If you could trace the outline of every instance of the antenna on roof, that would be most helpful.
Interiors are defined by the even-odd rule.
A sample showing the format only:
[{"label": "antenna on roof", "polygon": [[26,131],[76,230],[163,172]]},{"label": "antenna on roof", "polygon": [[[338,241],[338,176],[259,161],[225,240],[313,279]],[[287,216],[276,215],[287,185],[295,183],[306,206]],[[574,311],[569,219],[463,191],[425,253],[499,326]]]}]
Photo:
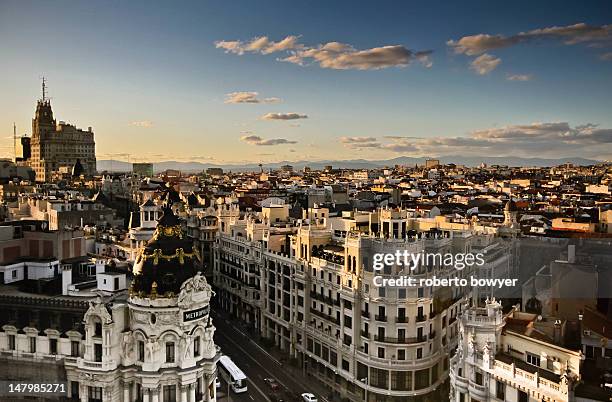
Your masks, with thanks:
[{"label": "antenna on roof", "polygon": [[44,102],[46,99],[46,79],[43,75],[41,78],[42,82],[42,101]]},{"label": "antenna on roof", "polygon": [[15,164],[17,161],[17,142],[16,125],[14,121],[13,126],[13,133],[14,151],[14,156]]}]

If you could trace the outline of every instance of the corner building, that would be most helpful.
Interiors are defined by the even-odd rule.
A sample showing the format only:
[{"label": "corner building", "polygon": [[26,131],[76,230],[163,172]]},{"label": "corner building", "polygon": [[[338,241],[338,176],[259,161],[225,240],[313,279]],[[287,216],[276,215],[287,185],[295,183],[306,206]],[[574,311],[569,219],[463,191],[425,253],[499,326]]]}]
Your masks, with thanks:
[{"label": "corner building", "polygon": [[196,269],[199,264],[199,254],[182,230],[178,219],[169,208],[165,208],[153,237],[139,253],[134,268],[134,277],[128,295],[121,293],[85,300],[57,296],[42,296],[32,297],[4,295],[0,302],[9,312],[26,303],[42,311],[47,304],[51,311],[43,311],[47,315],[56,315],[67,309],[66,319],[15,320],[10,317],[0,327],[0,363],[10,365],[11,370],[4,370],[5,378],[16,381],[66,382],[68,399],[84,402],[185,402],[216,401],[216,362],[221,355],[213,340],[215,328],[210,317],[210,300],[213,294],[208,282]]},{"label": "corner building", "polygon": [[[449,393],[444,384],[448,378],[450,353],[456,348],[458,337],[457,319],[469,297],[462,288],[378,288],[373,285],[374,275],[398,277],[403,267],[393,266],[378,274],[372,270],[373,254],[378,253],[393,253],[397,250],[437,253],[469,252],[473,246],[481,247],[482,239],[465,232],[408,233],[406,223],[391,213],[384,214],[362,232],[336,230],[328,220],[328,211],[324,208],[310,208],[301,224],[294,226],[289,223],[286,205],[263,208],[261,214],[248,214],[242,219],[234,207],[224,208],[219,215],[220,232],[216,241],[214,279],[221,307],[248,324],[253,330],[274,343],[296,360],[306,374],[315,376],[339,397],[355,401],[418,401],[430,398],[444,400]],[[421,267],[410,276],[418,278],[437,277],[457,277],[456,270],[434,265]],[[383,233],[384,228],[398,228],[392,232]],[[459,274],[470,277],[467,268]],[[503,263],[489,260],[487,265]]]}]

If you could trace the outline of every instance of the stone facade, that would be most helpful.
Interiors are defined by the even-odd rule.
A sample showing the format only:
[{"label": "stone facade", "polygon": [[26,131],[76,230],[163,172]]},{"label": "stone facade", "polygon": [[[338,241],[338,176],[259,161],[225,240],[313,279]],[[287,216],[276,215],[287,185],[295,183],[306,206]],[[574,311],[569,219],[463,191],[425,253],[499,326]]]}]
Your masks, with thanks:
[{"label": "stone facade", "polygon": [[86,131],[61,121],[57,123],[53,116],[50,100],[43,99],[38,101],[35,116],[32,122],[31,155],[28,163],[36,173],[36,181],[43,182],[51,180],[55,175],[70,174],[75,163],[79,160],[84,169],[84,175],[90,176],[96,173],[96,163],[94,134],[90,126]]}]

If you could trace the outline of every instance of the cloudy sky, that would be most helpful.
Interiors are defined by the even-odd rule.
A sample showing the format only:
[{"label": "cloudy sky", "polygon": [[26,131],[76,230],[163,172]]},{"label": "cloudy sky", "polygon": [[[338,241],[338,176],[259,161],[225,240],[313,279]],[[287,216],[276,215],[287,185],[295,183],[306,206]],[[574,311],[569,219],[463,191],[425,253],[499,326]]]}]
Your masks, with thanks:
[{"label": "cloudy sky", "polygon": [[40,96],[40,76],[46,75],[56,118],[95,130],[98,158],[140,161],[181,160],[224,163],[267,162],[284,160],[383,159],[404,156],[484,155],[489,156],[562,157],[575,156],[612,160],[612,6],[609,1],[570,2],[410,1],[379,1],[362,4],[352,1],[299,2],[275,1],[213,1],[173,4],[169,2],[28,2],[0,0],[0,136],[0,157],[12,154],[12,124],[16,122],[19,134],[30,133],[35,102]]}]

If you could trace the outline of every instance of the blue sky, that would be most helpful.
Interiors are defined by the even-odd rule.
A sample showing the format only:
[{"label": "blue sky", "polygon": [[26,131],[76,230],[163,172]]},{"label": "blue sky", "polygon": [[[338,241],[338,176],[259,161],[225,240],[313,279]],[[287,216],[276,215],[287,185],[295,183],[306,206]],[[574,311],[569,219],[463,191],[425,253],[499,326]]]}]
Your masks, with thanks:
[{"label": "blue sky", "polygon": [[[98,159],[120,158],[143,161],[196,160],[207,162],[262,162],[311,159],[385,159],[404,155],[415,156],[465,155],[580,156],[612,160],[612,7],[609,2],[438,2],[380,1],[361,4],[353,1],[313,2],[250,1],[238,2],[24,2],[0,1],[0,126],[3,130],[0,154],[8,156],[12,153],[12,122],[16,121],[19,133],[29,133],[36,100],[40,97],[40,76],[46,75],[56,118],[95,129]],[[295,44],[276,52],[270,45],[295,35]],[[253,38],[268,37],[266,47],[253,46]]]}]

